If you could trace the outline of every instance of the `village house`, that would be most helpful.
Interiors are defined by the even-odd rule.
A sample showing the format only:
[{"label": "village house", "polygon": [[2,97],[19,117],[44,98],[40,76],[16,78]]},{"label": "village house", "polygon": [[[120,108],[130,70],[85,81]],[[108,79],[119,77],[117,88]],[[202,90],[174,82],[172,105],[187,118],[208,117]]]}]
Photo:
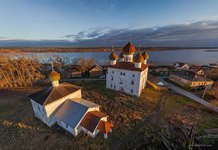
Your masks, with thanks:
[{"label": "village house", "polygon": [[176,62],[173,66],[176,70],[188,70],[190,67],[188,64],[180,62]]},{"label": "village house", "polygon": [[93,138],[100,132],[104,133],[104,138],[107,138],[109,132],[112,132],[112,124],[107,121],[108,116],[101,112],[100,109],[101,106],[92,102],[83,99],[81,92],[81,87],[76,86],[68,83],[63,83],[59,84],[60,76],[61,75],[52,69],[51,73],[49,77],[53,85],[43,90],[28,96],[30,98],[32,106],[35,116],[39,119],[49,127],[50,127],[56,123],[65,130],[70,133],[75,137],[82,131],[93,137]]},{"label": "village house", "polygon": [[147,61],[149,58],[147,51],[143,53],[139,52],[133,57],[135,52],[135,48],[133,44],[129,41],[123,48],[123,49],[119,56],[120,60],[117,63],[118,57],[115,52],[112,52],[109,57],[110,61],[110,66],[108,66],[106,76],[106,88],[112,89],[118,91],[124,92],[131,95],[139,97],[143,89],[145,88],[147,79],[148,68]]},{"label": "village house", "polygon": [[155,69],[155,73],[162,76],[168,76],[170,73],[168,68],[166,67],[159,67]]},{"label": "village house", "polygon": [[72,71],[70,77],[75,78],[83,77],[82,76],[82,72],[80,71]]},{"label": "village house", "polygon": [[72,77],[73,78],[82,77],[82,71],[80,71],[80,69],[79,65],[75,65],[69,70],[70,74],[70,79]]},{"label": "village house", "polygon": [[158,78],[150,74],[148,74],[148,76],[147,83],[155,89],[158,90],[167,90],[168,89],[166,85],[167,84],[165,84]]},{"label": "village house", "polygon": [[102,66],[95,64],[97,65],[92,66],[88,71],[90,77],[99,77],[103,75],[103,67],[100,67]]},{"label": "village house", "polygon": [[212,82],[214,81],[208,78],[203,75],[197,75],[199,74],[192,73],[189,71],[181,71],[179,72],[175,72],[171,73],[169,79],[174,82],[180,85],[185,87],[186,86],[191,87],[193,89],[201,89],[207,87],[209,89],[211,88],[214,82]]},{"label": "village house", "polygon": [[201,67],[203,66],[199,66],[193,65],[189,68],[188,72],[189,71],[195,74],[201,75],[205,75],[205,72],[203,68]]},{"label": "village house", "polygon": [[203,69],[189,69],[189,71],[195,74],[200,75],[205,75],[205,73]]},{"label": "village house", "polygon": [[214,63],[211,63],[209,64],[211,68],[218,68],[218,64]]}]

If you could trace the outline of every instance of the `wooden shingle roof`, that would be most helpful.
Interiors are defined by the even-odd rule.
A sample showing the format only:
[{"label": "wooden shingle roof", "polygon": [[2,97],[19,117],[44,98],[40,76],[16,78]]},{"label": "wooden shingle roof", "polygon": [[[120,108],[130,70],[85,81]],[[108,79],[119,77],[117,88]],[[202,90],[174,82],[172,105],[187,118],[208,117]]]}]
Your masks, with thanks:
[{"label": "wooden shingle roof", "polygon": [[99,111],[91,111],[87,113],[83,119],[80,125],[92,133],[93,133],[96,128],[98,125],[101,119],[101,118],[105,117],[109,117],[103,113]]},{"label": "wooden shingle roof", "polygon": [[111,128],[112,126],[113,128],[113,124],[110,123],[105,121],[100,121],[98,127],[97,127],[99,131],[103,132],[104,134],[108,134],[110,132]]},{"label": "wooden shingle roof", "polygon": [[130,42],[129,42],[123,47],[123,51],[124,55],[130,55],[134,54],[134,53],[136,50],[134,45]]},{"label": "wooden shingle roof", "polygon": [[108,66],[111,68],[124,69],[124,70],[139,71],[140,72],[146,70],[144,69],[148,68],[148,65],[147,64],[143,64],[142,63],[141,68],[136,68],[134,64],[134,62],[119,62],[114,65]]},{"label": "wooden shingle roof", "polygon": [[28,96],[29,98],[33,100],[39,104],[44,105],[46,105],[52,102],[69,95],[76,91],[81,89],[82,88],[68,83],[61,83],[60,85],[56,87],[52,87],[52,86],[45,89],[36,93],[34,93]]}]

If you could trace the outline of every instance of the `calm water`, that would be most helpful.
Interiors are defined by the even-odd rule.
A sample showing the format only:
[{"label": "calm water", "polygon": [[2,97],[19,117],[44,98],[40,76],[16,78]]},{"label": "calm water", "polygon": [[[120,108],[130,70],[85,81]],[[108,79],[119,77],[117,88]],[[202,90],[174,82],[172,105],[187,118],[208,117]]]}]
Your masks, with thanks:
[{"label": "calm water", "polygon": [[[158,64],[168,64],[173,63],[177,61],[186,62],[192,64],[201,64],[218,63],[218,49],[208,50],[210,49],[189,49],[185,50],[177,50],[161,51],[157,51],[149,52],[150,58],[149,60]],[[70,53],[27,53],[27,55],[31,57],[34,56],[39,57],[42,62],[50,61],[51,60],[55,58],[55,56],[58,56],[66,58],[70,61],[71,61],[76,58],[94,58],[97,63],[102,64],[109,62],[108,55],[109,57],[110,52],[81,52],[83,53],[77,52],[74,52]]]}]

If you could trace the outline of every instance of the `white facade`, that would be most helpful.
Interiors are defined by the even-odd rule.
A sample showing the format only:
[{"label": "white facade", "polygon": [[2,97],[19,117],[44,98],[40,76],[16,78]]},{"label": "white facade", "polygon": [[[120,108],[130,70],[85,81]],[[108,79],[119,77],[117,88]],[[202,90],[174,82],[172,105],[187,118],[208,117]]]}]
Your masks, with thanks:
[{"label": "white facade", "polygon": [[52,117],[47,117],[47,114],[44,106],[39,104],[33,100],[31,98],[31,102],[34,113],[37,118],[44,122],[47,126],[51,127],[55,122],[55,119],[51,116]]},{"label": "white facade", "polygon": [[143,71],[136,71],[120,69],[116,68],[108,67],[106,78],[106,88],[107,88],[119,91],[124,92],[131,95],[139,97],[142,91],[145,87],[146,85],[148,68]]},{"label": "white facade", "polygon": [[187,64],[182,64],[177,62],[174,66],[175,69],[180,70],[184,70],[182,69],[187,70],[189,69],[189,65]]},{"label": "white facade", "polygon": [[[60,75],[56,72],[53,69],[50,75],[50,79],[52,82],[52,86],[44,90],[32,94],[28,96],[30,98],[32,107],[35,115],[38,118],[43,122],[49,127],[56,123],[65,130],[70,133],[75,137],[82,131],[83,131],[94,138],[99,132],[96,125],[94,132],[93,128],[88,131],[89,127],[93,127],[92,123],[94,122],[87,120],[91,118],[85,118],[88,112],[100,112],[100,105],[82,99],[81,88],[70,84],[66,83],[59,84]],[[107,116],[102,114],[106,117],[102,117],[100,118],[107,122]],[[86,120],[89,124],[85,125],[81,123],[86,123]],[[81,126],[88,127],[86,129]],[[99,129],[102,130],[104,129]],[[106,131],[101,131],[104,132]]]},{"label": "white facade", "polygon": [[31,103],[36,117],[40,119],[42,121],[48,126],[50,127],[57,121],[53,118],[52,113],[54,112],[68,99],[73,98],[77,99],[82,97],[81,94],[81,89],[77,90],[79,91],[74,92],[71,94],[58,100],[57,100],[46,105],[45,106],[43,105],[38,104],[38,103],[31,99]]},{"label": "white facade", "polygon": [[58,80],[56,81],[52,81],[52,86],[54,87],[58,87],[59,85],[59,81]]},{"label": "white facade", "polygon": [[[81,131],[82,131],[94,138],[99,132],[97,128],[96,126],[96,128],[93,133],[92,133],[86,129],[79,125],[87,113],[91,111],[100,111],[100,107],[95,107],[89,108],[85,114],[83,116],[80,121],[75,128],[73,128],[65,123],[52,116],[52,113],[56,111],[67,99],[74,98],[76,99],[81,98],[81,90],[79,90],[75,92],[66,97],[63,98],[48,104],[44,106],[39,104],[33,100],[31,100],[31,103],[36,117],[46,124],[46,125],[50,127],[57,122],[58,125],[71,134],[76,137]],[[105,117],[100,120],[107,121],[107,117]]]},{"label": "white facade", "polygon": [[129,55],[124,55],[124,61],[127,62],[132,62],[133,60],[133,54]]}]

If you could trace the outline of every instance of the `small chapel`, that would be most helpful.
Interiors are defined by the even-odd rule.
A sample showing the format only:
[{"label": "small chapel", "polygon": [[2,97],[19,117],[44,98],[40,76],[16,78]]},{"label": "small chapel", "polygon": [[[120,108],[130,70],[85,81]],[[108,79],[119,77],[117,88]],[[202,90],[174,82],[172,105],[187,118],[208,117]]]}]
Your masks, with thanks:
[{"label": "small chapel", "polygon": [[81,87],[76,86],[72,84],[64,82],[60,84],[59,81],[61,77],[59,73],[52,68],[49,78],[51,82],[51,86],[41,91],[32,94],[28,96],[30,99],[35,116],[39,119],[49,127],[55,124],[59,125],[62,128],[76,137],[81,131],[82,131],[94,138],[100,132],[104,134],[104,138],[107,139],[109,133],[112,132],[112,124],[108,120],[108,116],[99,110],[101,106],[90,101],[86,100],[82,98]]}]

